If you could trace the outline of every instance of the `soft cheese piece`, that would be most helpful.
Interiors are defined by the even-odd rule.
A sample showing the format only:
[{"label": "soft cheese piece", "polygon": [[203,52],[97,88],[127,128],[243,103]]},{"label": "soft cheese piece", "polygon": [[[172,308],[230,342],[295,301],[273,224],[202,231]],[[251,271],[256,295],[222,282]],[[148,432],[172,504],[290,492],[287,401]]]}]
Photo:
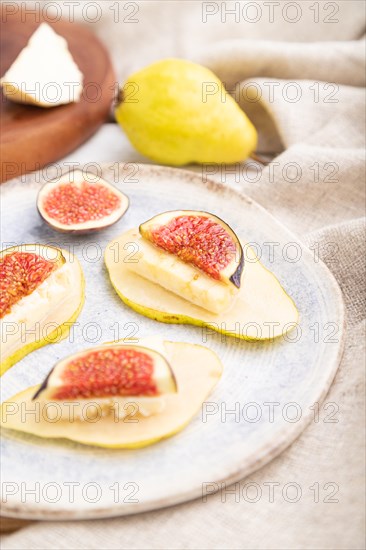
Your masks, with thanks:
[{"label": "soft cheese piece", "polygon": [[46,108],[79,101],[83,87],[83,76],[69,51],[67,41],[56,33],[47,23],[42,23],[31,37],[26,47],[23,49],[0,81],[5,95],[14,102],[39,105]]},{"label": "soft cheese piece", "polygon": [[136,241],[139,250],[127,264],[128,269],[176,294],[192,303],[215,313],[219,313],[228,309],[232,304],[239,290],[233,285],[227,285],[208,276],[192,265],[184,262],[178,257],[159,248],[150,243],[142,237],[138,237]]}]

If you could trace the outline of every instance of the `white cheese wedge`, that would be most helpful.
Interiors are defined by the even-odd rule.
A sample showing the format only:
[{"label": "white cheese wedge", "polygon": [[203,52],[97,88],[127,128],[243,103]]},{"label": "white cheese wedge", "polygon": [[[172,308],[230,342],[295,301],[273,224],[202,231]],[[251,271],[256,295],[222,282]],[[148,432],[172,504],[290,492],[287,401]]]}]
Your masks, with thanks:
[{"label": "white cheese wedge", "polygon": [[47,108],[79,101],[83,87],[83,76],[70,53],[66,40],[60,36],[46,23],[42,23],[31,37],[26,47],[23,49],[0,81],[5,95],[12,101],[20,103],[33,104]]},{"label": "white cheese wedge", "polygon": [[227,285],[208,276],[194,266],[184,262],[176,256],[161,249],[150,243],[141,236],[136,241],[139,250],[131,256],[127,264],[128,269],[141,276],[159,285],[196,305],[215,313],[220,313],[228,309],[233,303],[238,294],[238,289],[233,285]]}]

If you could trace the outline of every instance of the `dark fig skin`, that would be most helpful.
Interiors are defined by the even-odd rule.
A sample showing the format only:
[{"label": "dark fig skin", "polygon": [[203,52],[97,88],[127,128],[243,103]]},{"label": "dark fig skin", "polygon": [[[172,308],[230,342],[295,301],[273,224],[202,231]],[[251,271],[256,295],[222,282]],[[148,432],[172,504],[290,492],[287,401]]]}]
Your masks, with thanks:
[{"label": "dark fig skin", "polygon": [[232,276],[228,279],[238,288],[240,288],[241,284],[241,278],[244,266],[244,258],[242,248],[240,244],[240,262],[236,270]]},{"label": "dark fig skin", "polygon": [[40,386],[37,391],[32,398],[32,401],[36,399],[41,394],[43,390],[47,388],[49,378],[54,370],[55,367],[53,367],[44,380]]}]

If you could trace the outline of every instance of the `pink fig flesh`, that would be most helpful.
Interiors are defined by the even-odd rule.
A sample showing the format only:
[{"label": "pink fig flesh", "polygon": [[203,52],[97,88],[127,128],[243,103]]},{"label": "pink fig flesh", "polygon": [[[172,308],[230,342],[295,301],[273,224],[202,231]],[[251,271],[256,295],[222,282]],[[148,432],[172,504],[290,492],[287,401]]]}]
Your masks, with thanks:
[{"label": "pink fig flesh", "polygon": [[[133,396],[147,396],[152,397],[160,395],[164,391],[176,391],[175,379],[170,367],[162,355],[148,348],[116,345],[92,349],[77,354],[60,362],[51,371],[34,398],[43,393],[43,397],[49,400],[71,400],[82,399]],[[158,372],[164,374],[160,378]]]},{"label": "pink fig flesh", "polygon": [[94,184],[85,181],[78,185],[70,182],[61,184],[53,188],[45,197],[43,201],[43,208],[48,217],[58,222],[69,226],[101,219],[112,214],[116,210],[120,207],[121,203],[120,197],[103,185]]},{"label": "pink fig flesh", "polygon": [[57,262],[50,261],[37,254],[28,252],[15,251],[7,254],[0,258],[0,319],[11,311],[11,307],[15,304],[22,298],[31,294],[57,267]]}]

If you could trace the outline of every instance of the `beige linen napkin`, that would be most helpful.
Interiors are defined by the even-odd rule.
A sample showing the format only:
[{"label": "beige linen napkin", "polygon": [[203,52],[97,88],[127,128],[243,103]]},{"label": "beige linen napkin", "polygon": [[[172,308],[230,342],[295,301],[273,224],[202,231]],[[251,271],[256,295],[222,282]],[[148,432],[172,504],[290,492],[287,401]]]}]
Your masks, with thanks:
[{"label": "beige linen napkin", "polygon": [[[278,496],[273,502],[267,497],[253,503],[228,498],[224,503],[220,494],[213,495],[204,503],[199,500],[167,509],[129,517],[89,522],[34,523],[12,534],[3,536],[2,549],[94,548],[241,549],[364,549],[364,387],[365,287],[364,156],[364,13],[363,2],[294,2],[302,7],[302,15],[295,24],[284,19],[281,11],[288,2],[276,2],[279,12],[272,23],[264,16],[256,23],[230,18],[223,22],[222,2],[209,2],[218,13],[202,21],[208,2],[150,2],[138,2],[137,24],[114,22],[109,2],[103,2],[103,19],[92,25],[111,50],[120,78],[155,59],[171,56],[187,57],[204,63],[217,73],[251,117],[260,132],[260,151],[278,155],[270,165],[260,170],[254,182],[238,164],[236,174],[219,171],[215,166],[205,168],[214,178],[240,189],[265,207],[309,245],[315,245],[342,288],[347,312],[347,339],[341,365],[326,400],[338,406],[337,423],[324,422],[324,413],[280,456],[241,483],[256,482],[264,489],[266,483],[299,483],[303,496],[294,504]],[[260,89],[262,99],[253,102],[249,93]],[[329,3],[336,11],[333,22],[325,21],[330,13]],[[314,483],[320,484],[319,503],[314,497]],[[326,497],[336,487],[335,502],[328,502]],[[313,4],[319,11],[319,22],[314,21]],[[127,151],[125,156],[115,160],[130,161]],[[264,9],[267,3],[253,2]],[[293,100],[295,91],[299,96],[298,101]]]}]

